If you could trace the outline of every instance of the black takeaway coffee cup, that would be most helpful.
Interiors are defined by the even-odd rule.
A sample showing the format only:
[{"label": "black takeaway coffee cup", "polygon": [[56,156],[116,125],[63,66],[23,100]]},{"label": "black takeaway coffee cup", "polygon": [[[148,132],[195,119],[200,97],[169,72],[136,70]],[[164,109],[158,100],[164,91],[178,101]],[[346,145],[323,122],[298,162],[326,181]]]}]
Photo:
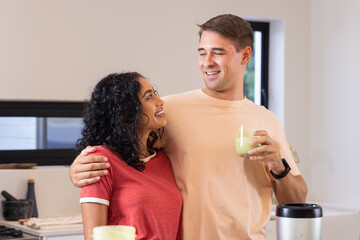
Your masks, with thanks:
[{"label": "black takeaway coffee cup", "polygon": [[309,203],[290,203],[288,204],[281,204],[277,205],[276,210],[276,230],[277,240],[321,240],[322,220],[322,209],[320,205]]}]

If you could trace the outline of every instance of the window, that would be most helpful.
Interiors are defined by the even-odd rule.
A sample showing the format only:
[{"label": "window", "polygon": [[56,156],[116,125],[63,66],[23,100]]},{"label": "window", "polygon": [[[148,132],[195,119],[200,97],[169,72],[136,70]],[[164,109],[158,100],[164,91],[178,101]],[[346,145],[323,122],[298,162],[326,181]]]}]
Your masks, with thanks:
[{"label": "window", "polygon": [[74,148],[77,139],[81,138],[82,118],[56,117],[0,117],[0,150],[25,150],[48,149],[59,149]]},{"label": "window", "polygon": [[36,163],[39,165],[66,165],[71,164],[76,155],[74,148],[77,140],[81,137],[81,130],[83,125],[82,118],[84,102],[22,102],[0,101],[0,163]]},{"label": "window", "polygon": [[268,66],[269,44],[269,23],[261,22],[253,22],[249,21],[254,31],[254,48],[250,62],[248,63],[244,78],[244,94],[247,98],[251,100],[256,104],[265,106],[267,109],[268,105],[267,99],[268,91]]}]

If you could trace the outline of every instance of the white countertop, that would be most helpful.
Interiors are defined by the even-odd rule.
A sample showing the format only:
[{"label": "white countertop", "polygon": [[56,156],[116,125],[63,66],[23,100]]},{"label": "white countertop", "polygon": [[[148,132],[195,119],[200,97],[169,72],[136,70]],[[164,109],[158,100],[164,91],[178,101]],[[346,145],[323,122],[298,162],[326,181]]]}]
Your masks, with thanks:
[{"label": "white countertop", "polygon": [[[345,206],[335,204],[323,203],[318,203],[323,209],[323,239],[331,240],[346,239],[353,240],[358,240],[360,235],[360,213],[359,209],[349,208]],[[10,221],[0,220],[0,225],[3,225],[21,230],[26,233],[42,237],[62,236],[77,235],[83,235],[83,229],[77,226],[76,228],[72,229],[50,230],[43,231],[30,228],[26,226],[20,224],[16,221]],[[276,205],[274,205],[271,214],[271,218],[266,231],[269,239],[270,240],[276,239],[275,232],[275,209]],[[343,235],[346,238],[342,238]]]},{"label": "white countertop", "polygon": [[10,221],[0,220],[0,225],[5,225],[5,226],[14,228],[18,230],[22,230],[23,232],[42,237],[58,236],[75,235],[82,235],[83,231],[82,227],[77,226],[73,228],[62,229],[54,230],[47,230],[45,231],[41,230],[37,230],[18,223],[18,221]]}]

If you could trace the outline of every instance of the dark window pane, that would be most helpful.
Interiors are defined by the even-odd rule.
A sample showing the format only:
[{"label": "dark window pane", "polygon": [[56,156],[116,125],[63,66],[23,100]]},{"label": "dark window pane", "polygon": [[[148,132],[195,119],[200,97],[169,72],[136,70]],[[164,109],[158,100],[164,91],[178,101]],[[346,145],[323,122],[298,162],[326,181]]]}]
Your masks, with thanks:
[{"label": "dark window pane", "polygon": [[47,125],[47,148],[50,149],[73,148],[75,148],[76,141],[81,137],[81,132],[83,124],[82,122],[82,118],[48,118]]}]

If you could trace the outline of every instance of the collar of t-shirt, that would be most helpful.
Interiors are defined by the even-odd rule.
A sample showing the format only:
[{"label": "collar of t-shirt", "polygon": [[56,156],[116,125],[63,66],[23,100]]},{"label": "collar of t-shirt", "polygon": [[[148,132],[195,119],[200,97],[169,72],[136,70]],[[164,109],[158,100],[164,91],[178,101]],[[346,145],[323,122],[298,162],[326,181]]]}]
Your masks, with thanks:
[{"label": "collar of t-shirt", "polygon": [[156,152],[153,153],[153,154],[143,159],[139,159],[144,162],[148,162],[148,161],[156,156]]}]

